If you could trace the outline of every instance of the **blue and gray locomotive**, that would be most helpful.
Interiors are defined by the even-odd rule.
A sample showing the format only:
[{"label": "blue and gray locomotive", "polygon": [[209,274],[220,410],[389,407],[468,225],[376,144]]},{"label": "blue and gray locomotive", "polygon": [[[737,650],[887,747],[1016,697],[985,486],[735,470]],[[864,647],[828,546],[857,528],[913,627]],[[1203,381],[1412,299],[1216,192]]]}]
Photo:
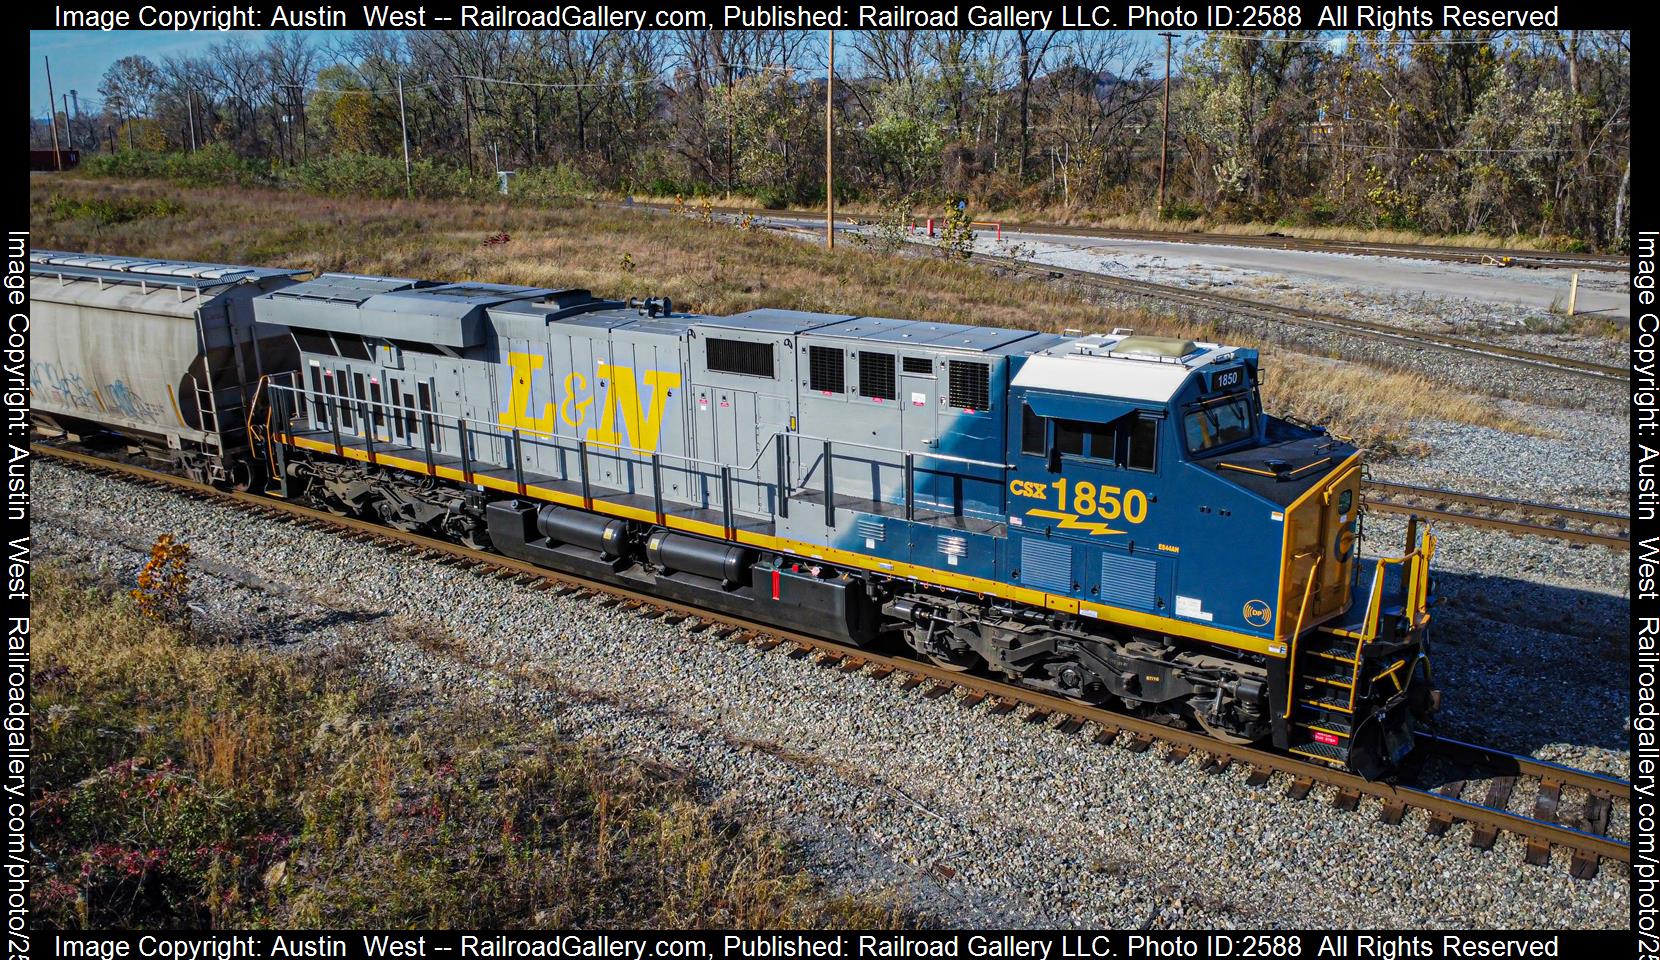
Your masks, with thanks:
[{"label": "blue and gray locomotive", "polygon": [[[448,537],[547,566],[857,644],[900,642],[949,669],[987,669],[1039,690],[1191,725],[1229,742],[1261,742],[1373,776],[1387,775],[1412,748],[1414,726],[1434,704],[1428,660],[1430,534],[1414,535],[1399,558],[1361,558],[1361,457],[1349,442],[1262,413],[1255,350],[1123,332],[1078,336],[887,318],[762,309],[720,318],[678,312],[665,300],[614,302],[581,291],[329,274],[302,281],[292,272],[36,252],[34,266],[36,412],[56,430],[101,423],[214,478],[257,478],[276,494]],[[185,371],[145,416],[111,421],[100,393],[114,390],[68,341],[111,333],[152,306],[164,309],[177,328],[158,382]],[[88,389],[78,398],[55,388],[68,376]],[[132,359],[157,348],[136,342]]]}]

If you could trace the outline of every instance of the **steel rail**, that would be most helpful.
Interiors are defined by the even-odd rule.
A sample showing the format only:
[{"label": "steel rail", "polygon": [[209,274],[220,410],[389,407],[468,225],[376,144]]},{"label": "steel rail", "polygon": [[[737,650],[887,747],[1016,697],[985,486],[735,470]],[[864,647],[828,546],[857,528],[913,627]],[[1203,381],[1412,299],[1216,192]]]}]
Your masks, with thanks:
[{"label": "steel rail", "polygon": [[1592,524],[1607,525],[1629,529],[1630,519],[1628,515],[1605,511],[1594,510],[1436,488],[1389,481],[1367,480],[1364,485],[1367,489],[1403,495],[1438,499],[1497,509],[1509,509],[1536,512]]},{"label": "steel rail", "polygon": [[1631,864],[1630,842],[1409,786],[1369,780],[1343,770],[1246,745],[1227,744],[1193,732],[912,659],[890,656],[679,602],[371,522],[327,513],[284,500],[248,492],[231,491],[145,467],[33,442],[32,453],[159,487],[171,487],[204,499],[214,499],[272,516],[321,528],[333,528],[398,549],[419,551],[480,570],[493,569],[504,579],[524,580],[612,598],[635,607],[645,607],[724,627],[720,635],[757,641],[768,649],[792,642],[800,656],[813,656],[818,664],[863,672],[868,667],[885,677],[902,672],[944,695],[954,689],[965,690],[975,705],[988,699],[1031,708],[1026,720],[1059,721],[1076,734],[1086,720],[1099,728],[1095,741],[1111,745],[1124,733],[1130,734],[1129,748],[1144,751],[1156,740],[1170,745],[1173,756],[1185,757],[1196,751],[1211,757],[1210,772],[1220,772],[1236,761],[1253,767],[1266,783],[1266,774],[1283,773],[1293,778],[1292,793],[1300,799],[1316,781],[1337,788],[1337,803],[1351,810],[1361,796],[1373,796],[1389,806],[1419,808],[1436,815],[1510,833],[1531,841],[1565,847],[1580,856]]},{"label": "steel rail", "polygon": [[1471,512],[1442,509],[1373,496],[1366,496],[1366,506],[1381,513],[1414,514],[1427,518],[1509,532],[1598,545],[1620,550],[1630,550],[1629,517],[1611,513],[1382,481],[1366,481],[1362,489],[1369,494],[1380,493],[1397,497],[1454,503],[1494,510],[1536,514],[1569,523],[1620,528],[1620,533],[1603,533],[1590,529],[1557,526]]},{"label": "steel rail", "polygon": [[1417,736],[1418,748],[1456,761],[1485,768],[1497,775],[1523,776],[1555,780],[1582,790],[1589,794],[1610,799],[1628,800],[1632,784],[1613,776],[1566,766],[1526,755],[1517,754],[1420,731]]}]

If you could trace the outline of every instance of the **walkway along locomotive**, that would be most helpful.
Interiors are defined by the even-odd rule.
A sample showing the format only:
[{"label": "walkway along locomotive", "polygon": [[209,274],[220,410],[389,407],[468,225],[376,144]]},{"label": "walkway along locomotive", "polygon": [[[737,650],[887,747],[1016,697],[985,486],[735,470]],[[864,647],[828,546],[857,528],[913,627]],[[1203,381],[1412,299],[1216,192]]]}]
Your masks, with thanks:
[{"label": "walkway along locomotive", "polygon": [[[1360,455],[1347,441],[1261,413],[1256,351],[1117,331],[1087,336],[768,309],[721,317],[677,313],[667,300],[613,302],[580,291],[328,274],[300,282],[292,272],[35,252],[35,409],[57,429],[113,428],[216,478],[266,477],[272,493],[497,550],[519,559],[861,645],[895,636],[932,661],[956,669],[987,668],[1044,691],[1199,726],[1223,741],[1259,741],[1373,776],[1387,775],[1412,747],[1414,726],[1436,703],[1427,661],[1432,535],[1411,533],[1402,557],[1361,558]],[[92,358],[117,345],[157,383],[175,374],[181,349],[123,335],[150,310],[194,318],[201,358],[142,418],[116,417],[99,397],[117,388]],[[238,363],[225,363],[207,317],[237,317],[246,304],[254,321],[226,326]],[[213,393],[234,375],[215,423],[175,399]],[[218,443],[179,444],[218,425]],[[252,348],[291,334],[291,351]],[[223,412],[248,414],[232,431]]]}]

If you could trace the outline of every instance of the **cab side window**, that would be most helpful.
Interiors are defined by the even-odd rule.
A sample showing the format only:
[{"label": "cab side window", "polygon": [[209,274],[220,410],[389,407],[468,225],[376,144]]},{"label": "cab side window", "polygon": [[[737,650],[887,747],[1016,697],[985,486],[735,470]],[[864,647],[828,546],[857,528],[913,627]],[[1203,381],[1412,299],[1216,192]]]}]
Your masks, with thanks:
[{"label": "cab side window", "polygon": [[1041,456],[1047,452],[1046,419],[1034,412],[1029,404],[1022,404],[1022,442],[1021,449],[1023,453]]},{"label": "cab side window", "polygon": [[1058,419],[1054,421],[1055,446],[1062,455],[1083,456],[1085,449],[1084,443],[1088,425],[1077,421]]},{"label": "cab side window", "polygon": [[1123,462],[1129,469],[1152,472],[1157,468],[1157,447],[1158,421],[1138,414],[1128,418],[1125,422],[1123,431],[1126,447]]}]

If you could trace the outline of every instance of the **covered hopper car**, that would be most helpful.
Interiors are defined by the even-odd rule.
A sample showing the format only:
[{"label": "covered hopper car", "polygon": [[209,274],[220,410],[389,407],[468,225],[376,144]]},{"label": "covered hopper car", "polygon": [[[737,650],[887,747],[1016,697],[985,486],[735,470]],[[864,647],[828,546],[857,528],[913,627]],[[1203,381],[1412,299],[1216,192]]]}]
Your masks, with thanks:
[{"label": "covered hopper car", "polygon": [[1361,557],[1360,454],[1345,440],[1262,413],[1255,350],[1120,332],[1075,337],[990,327],[767,309],[718,318],[675,311],[668,301],[618,302],[577,290],[326,274],[300,283],[287,273],[248,290],[255,330],[289,332],[293,357],[243,370],[248,424],[242,432],[278,495],[449,537],[539,564],[857,644],[899,643],[948,668],[991,670],[1039,690],[1201,727],[1221,740],[1261,742],[1372,776],[1387,775],[1412,748],[1414,727],[1436,702],[1427,664],[1432,535],[1414,536],[1400,557]]}]

